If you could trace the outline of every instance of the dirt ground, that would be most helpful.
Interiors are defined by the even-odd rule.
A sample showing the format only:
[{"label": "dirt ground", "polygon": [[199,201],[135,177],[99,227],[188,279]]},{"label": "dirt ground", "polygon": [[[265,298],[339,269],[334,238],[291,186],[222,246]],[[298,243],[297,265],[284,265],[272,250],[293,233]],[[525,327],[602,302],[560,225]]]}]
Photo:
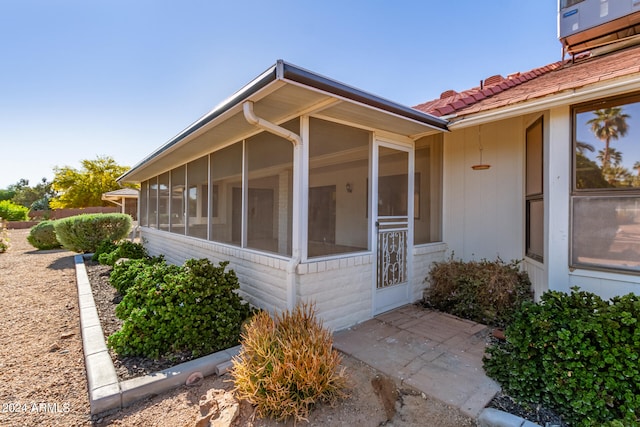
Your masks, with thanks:
[{"label": "dirt ground", "polygon": [[[284,423],[258,419],[251,405],[245,402],[236,402],[231,392],[232,385],[228,376],[206,378],[194,386],[183,386],[167,393],[147,399],[117,412],[91,418],[80,332],[73,254],[63,250],[37,251],[26,242],[27,230],[10,230],[11,248],[0,256],[0,314],[0,426],[194,426],[201,415],[201,399],[207,395],[207,407],[219,408],[223,415],[231,408],[237,408],[237,415],[231,426],[294,426],[293,422]],[[350,397],[335,406],[319,405],[310,415],[309,422],[297,425],[324,426],[435,426],[442,427],[474,426],[475,422],[442,403],[418,394],[408,388],[384,387],[390,383],[371,368],[352,358],[344,356],[343,361],[351,382]],[[224,426],[223,417],[214,416],[212,420]]]}]

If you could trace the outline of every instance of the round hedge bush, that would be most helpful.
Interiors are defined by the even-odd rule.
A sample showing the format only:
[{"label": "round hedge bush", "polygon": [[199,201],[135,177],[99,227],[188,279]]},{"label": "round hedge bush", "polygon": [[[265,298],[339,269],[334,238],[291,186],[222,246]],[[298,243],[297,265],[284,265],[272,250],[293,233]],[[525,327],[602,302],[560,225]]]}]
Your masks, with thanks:
[{"label": "round hedge bush", "polygon": [[55,230],[58,240],[65,249],[80,253],[92,253],[96,251],[100,244],[106,240],[114,242],[121,240],[127,236],[131,228],[132,221],[130,216],[126,214],[113,213],[111,214],[83,214],[61,219],[55,221]]},{"label": "round hedge bush", "polygon": [[30,229],[30,233],[27,237],[28,242],[37,249],[44,250],[60,248],[61,244],[57,239],[54,225],[54,221],[46,220],[39,223]]}]

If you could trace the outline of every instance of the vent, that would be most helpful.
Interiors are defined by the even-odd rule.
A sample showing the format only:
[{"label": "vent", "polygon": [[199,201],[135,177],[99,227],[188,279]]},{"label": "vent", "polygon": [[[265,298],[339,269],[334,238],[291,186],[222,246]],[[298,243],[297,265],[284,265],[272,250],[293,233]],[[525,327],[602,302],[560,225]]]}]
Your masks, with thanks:
[{"label": "vent", "polygon": [[447,90],[443,92],[442,92],[440,96],[440,99],[443,99],[448,98],[454,96],[458,94],[459,93],[454,90]]},{"label": "vent", "polygon": [[504,79],[504,77],[500,75],[493,75],[495,76],[488,77],[488,78],[484,80],[484,86],[488,86],[496,84],[502,82]]}]

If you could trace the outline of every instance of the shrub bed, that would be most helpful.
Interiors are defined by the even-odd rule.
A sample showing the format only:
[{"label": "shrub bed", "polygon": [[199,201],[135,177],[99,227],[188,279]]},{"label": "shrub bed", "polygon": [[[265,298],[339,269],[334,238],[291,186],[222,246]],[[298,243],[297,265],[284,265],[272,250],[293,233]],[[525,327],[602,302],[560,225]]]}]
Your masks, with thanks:
[{"label": "shrub bed", "polygon": [[453,259],[453,255],[448,261],[436,263],[430,270],[428,280],[430,284],[425,296],[425,304],[438,310],[481,323],[497,326],[504,326],[509,323],[510,319],[515,311],[523,302],[532,300],[531,284],[527,273],[520,270],[520,261],[513,261],[506,263],[500,259],[493,261],[486,260],[466,262]]},{"label": "shrub bed", "polygon": [[27,237],[27,241],[37,249],[44,250],[60,248],[61,244],[57,239],[54,226],[54,221],[45,220],[39,223],[30,229],[29,235]]},{"label": "shrub bed", "polygon": [[508,393],[524,402],[540,402],[564,414],[573,425],[583,426],[598,425],[640,425],[640,297],[631,294],[606,301],[594,294],[574,288],[571,294],[553,291],[543,294],[540,304],[526,303],[518,310],[506,331],[507,341],[489,346],[484,362],[486,373],[497,380]]},{"label": "shrub bed", "polygon": [[65,249],[80,253],[86,253],[95,252],[99,245],[105,241],[116,242],[126,237],[130,230],[132,221],[130,216],[126,214],[115,213],[111,214],[84,214],[56,220],[54,223],[55,232],[58,240]]},{"label": "shrub bed", "polygon": [[[172,352],[189,351],[194,357],[225,349],[238,344],[242,324],[250,314],[250,309],[236,293],[239,283],[233,270],[225,271],[228,261],[215,266],[207,259],[196,260],[186,260],[183,266],[168,265],[164,262],[145,263],[141,261],[123,262],[119,280],[124,282],[135,275],[133,283],[126,287],[126,294],[116,308],[116,315],[124,321],[121,330],[108,337],[108,345],[118,354],[124,356],[141,356],[156,358]],[[124,272],[125,269],[136,269],[135,273]]]},{"label": "shrub bed", "polygon": [[312,405],[319,401],[334,403],[338,399],[345,396],[346,378],[344,371],[338,369],[341,359],[338,352],[332,348],[332,336],[315,317],[313,305],[299,305],[291,312],[287,311],[273,319],[264,311],[257,313],[243,331],[241,352],[233,361],[232,375],[234,379],[235,389],[240,399],[245,399],[257,406],[257,412],[260,417],[272,416],[279,420],[283,420],[293,417],[296,421],[305,420]]}]

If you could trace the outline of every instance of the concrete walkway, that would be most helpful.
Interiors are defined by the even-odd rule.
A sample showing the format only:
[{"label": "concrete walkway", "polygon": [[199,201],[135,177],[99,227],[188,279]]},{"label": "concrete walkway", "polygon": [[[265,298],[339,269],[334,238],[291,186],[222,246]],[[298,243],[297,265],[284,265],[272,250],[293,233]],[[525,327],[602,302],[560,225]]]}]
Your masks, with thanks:
[{"label": "concrete walkway", "polygon": [[445,314],[409,305],[381,315],[349,329],[334,333],[334,347],[358,359],[389,376],[449,405],[458,408],[465,414],[475,419],[500,388],[496,383],[484,374],[482,362],[488,328],[484,325]]}]

